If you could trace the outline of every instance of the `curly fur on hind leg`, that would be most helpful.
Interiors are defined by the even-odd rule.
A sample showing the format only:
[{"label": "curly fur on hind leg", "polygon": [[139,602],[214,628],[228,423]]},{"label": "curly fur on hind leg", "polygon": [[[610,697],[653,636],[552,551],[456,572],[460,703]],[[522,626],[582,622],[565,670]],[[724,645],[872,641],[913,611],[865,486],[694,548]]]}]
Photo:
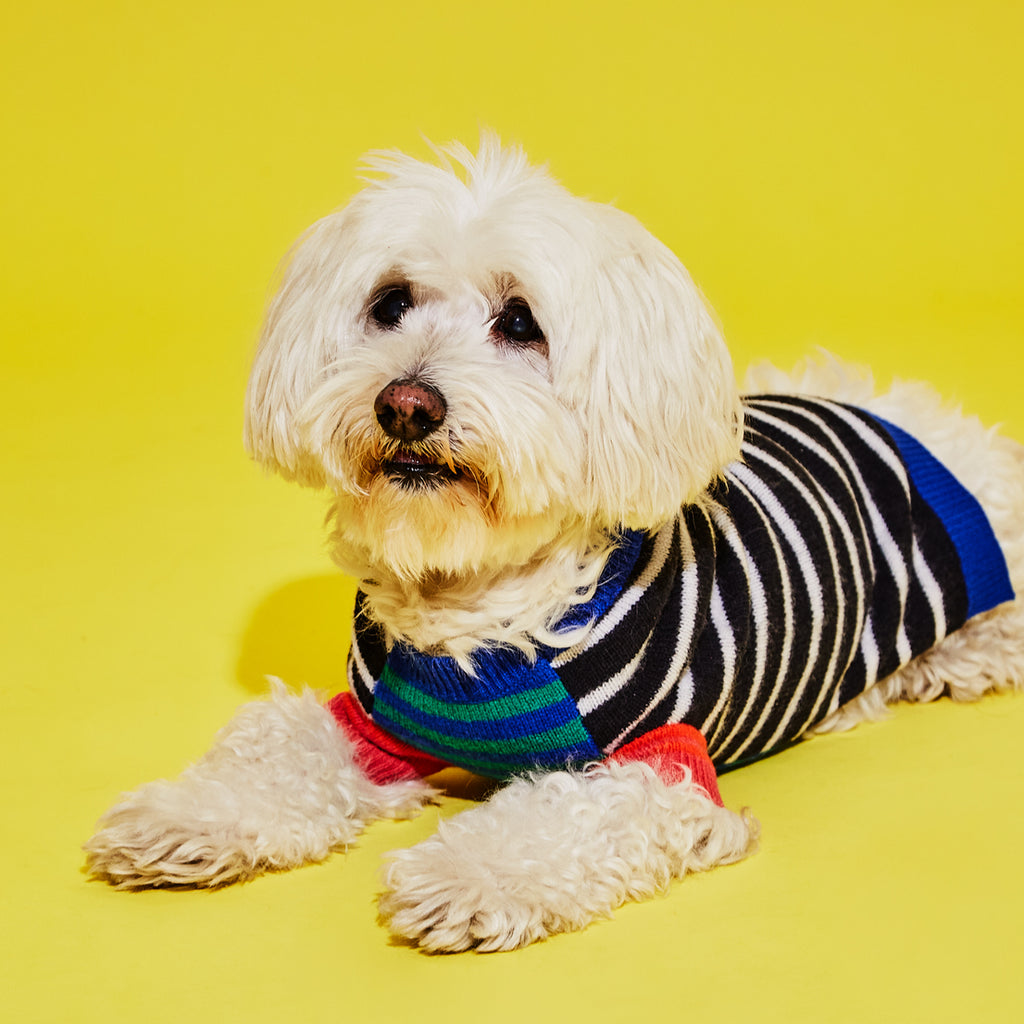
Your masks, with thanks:
[{"label": "curly fur on hind leg", "polygon": [[[1004,553],[1015,592],[1024,595],[1024,446],[984,427],[977,419],[961,414],[932,389],[920,382],[896,382],[886,392],[877,394],[869,372],[826,355],[811,361],[786,374],[765,363],[748,372],[747,386],[752,390],[777,390],[818,395],[861,405],[910,432],[947,466],[981,504]],[[960,701],[974,701],[989,692],[1024,689],[1024,602],[1020,598],[973,619],[929,651],[838,710],[808,732],[814,734],[845,730],[863,722],[884,719],[888,705],[897,701],[927,702],[944,695]]]},{"label": "curly fur on hind leg", "polygon": [[836,712],[809,732],[815,734],[846,730],[864,721],[879,721],[887,715],[889,705],[898,701],[927,702],[946,696],[956,701],[975,701],[989,693],[1024,689],[1024,607],[1019,600],[972,620],[937,646]]},{"label": "curly fur on hind leg", "polygon": [[369,819],[413,815],[435,791],[421,781],[379,786],[369,781],[355,763],[350,744],[314,694],[290,695],[278,684],[271,700],[246,704],[219,735],[212,749],[174,781],[154,781],[127,795],[101,819],[98,833],[85,845],[88,872],[123,889],[175,886],[212,887],[250,878],[264,871],[288,868],[324,859],[330,852],[351,842]]},{"label": "curly fur on hind leg", "polygon": [[584,772],[560,772],[514,781],[485,803],[441,824],[436,834],[413,848],[391,853],[379,908],[394,932],[432,951],[494,951],[514,949],[558,932],[577,930],[628,901],[648,897],[683,875],[741,859],[754,849],[757,829],[752,818],[726,810],[710,800],[703,789],[688,781],[668,786],[645,764],[601,765]]}]

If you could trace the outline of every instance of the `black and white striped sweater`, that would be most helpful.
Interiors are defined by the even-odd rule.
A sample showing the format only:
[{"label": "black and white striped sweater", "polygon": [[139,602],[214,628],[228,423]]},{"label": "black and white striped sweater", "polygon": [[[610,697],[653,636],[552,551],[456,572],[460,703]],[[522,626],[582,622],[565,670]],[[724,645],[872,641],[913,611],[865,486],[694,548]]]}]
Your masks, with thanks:
[{"label": "black and white striped sweater", "polygon": [[742,455],[708,496],[653,534],[624,532],[592,600],[573,609],[561,625],[566,629],[593,622],[584,640],[568,650],[543,649],[535,663],[505,650],[478,653],[475,675],[467,675],[450,659],[426,655],[399,644],[386,650],[381,632],[358,606],[349,671],[351,693],[378,725],[412,747],[484,775],[503,776],[534,767],[554,768],[604,757],[662,725],[680,722],[699,729],[718,768],[730,767],[780,749],[976,615],[1014,597],[1004,558],[979,503],[914,438],[861,410],[824,400],[786,396],[747,398]]}]

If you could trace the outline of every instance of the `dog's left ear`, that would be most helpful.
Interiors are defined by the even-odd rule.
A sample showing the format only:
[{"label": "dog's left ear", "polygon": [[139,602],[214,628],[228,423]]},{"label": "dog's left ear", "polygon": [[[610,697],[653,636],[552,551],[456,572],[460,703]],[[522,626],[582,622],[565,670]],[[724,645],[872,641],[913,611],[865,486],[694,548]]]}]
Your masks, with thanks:
[{"label": "dog's left ear", "polygon": [[282,279],[267,312],[249,380],[245,404],[244,444],[248,452],[262,465],[306,486],[321,487],[326,483],[322,464],[300,432],[297,413],[321,379],[332,357],[332,339],[345,331],[339,321],[345,308],[330,267],[343,265],[346,213],[331,214],[315,224],[297,241],[286,262]]},{"label": "dog's left ear", "polygon": [[676,257],[631,216],[611,207],[595,206],[591,210],[602,241],[588,276],[589,295],[577,294],[575,317],[582,320],[568,327],[568,337],[577,339],[559,354],[562,391],[584,419],[587,438],[586,479],[593,512],[605,525],[644,529],[659,526],[704,491],[739,454],[742,431],[742,412],[731,360],[718,327],[702,295]]}]

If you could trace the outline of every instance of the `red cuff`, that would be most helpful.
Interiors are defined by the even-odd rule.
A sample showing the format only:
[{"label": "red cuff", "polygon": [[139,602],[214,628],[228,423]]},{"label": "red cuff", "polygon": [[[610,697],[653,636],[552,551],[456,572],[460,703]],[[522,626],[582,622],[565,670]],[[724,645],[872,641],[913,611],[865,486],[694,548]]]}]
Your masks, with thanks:
[{"label": "red cuff", "polygon": [[661,779],[671,785],[685,780],[688,767],[693,782],[705,790],[711,800],[720,806],[724,806],[718,787],[716,770],[708,754],[706,742],[702,734],[692,726],[679,723],[660,727],[619,748],[609,756],[608,760],[623,763],[641,761],[653,767]]},{"label": "red cuff", "polygon": [[448,763],[416,749],[387,733],[374,723],[350,692],[341,692],[325,705],[353,744],[357,762],[372,782],[382,785],[394,782],[420,779],[448,767]]}]

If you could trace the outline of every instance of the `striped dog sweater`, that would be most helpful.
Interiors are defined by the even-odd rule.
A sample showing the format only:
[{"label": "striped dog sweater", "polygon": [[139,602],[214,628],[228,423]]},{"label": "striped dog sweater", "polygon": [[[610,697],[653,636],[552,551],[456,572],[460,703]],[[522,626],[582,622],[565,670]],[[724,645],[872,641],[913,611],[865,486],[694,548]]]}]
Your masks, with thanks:
[{"label": "striped dog sweater", "polygon": [[350,732],[373,731],[375,747],[385,746],[423,775],[452,764],[498,779],[533,769],[564,768],[624,753],[665,727],[691,727],[701,734],[718,771],[782,749],[844,704],[937,643],[969,618],[1013,598],[1006,562],[980,504],[924,447],[900,429],[856,408],[824,400],[789,396],[747,398],[742,457],[704,497],[654,533],[622,531],[593,596],[570,611],[558,626],[565,631],[591,624],[583,639],[569,649],[540,648],[534,661],[511,649],[483,649],[474,654],[474,674],[465,673],[451,658],[426,655],[400,642],[388,648],[381,628],[369,619],[359,594],[348,666],[350,691],[329,705]]}]

